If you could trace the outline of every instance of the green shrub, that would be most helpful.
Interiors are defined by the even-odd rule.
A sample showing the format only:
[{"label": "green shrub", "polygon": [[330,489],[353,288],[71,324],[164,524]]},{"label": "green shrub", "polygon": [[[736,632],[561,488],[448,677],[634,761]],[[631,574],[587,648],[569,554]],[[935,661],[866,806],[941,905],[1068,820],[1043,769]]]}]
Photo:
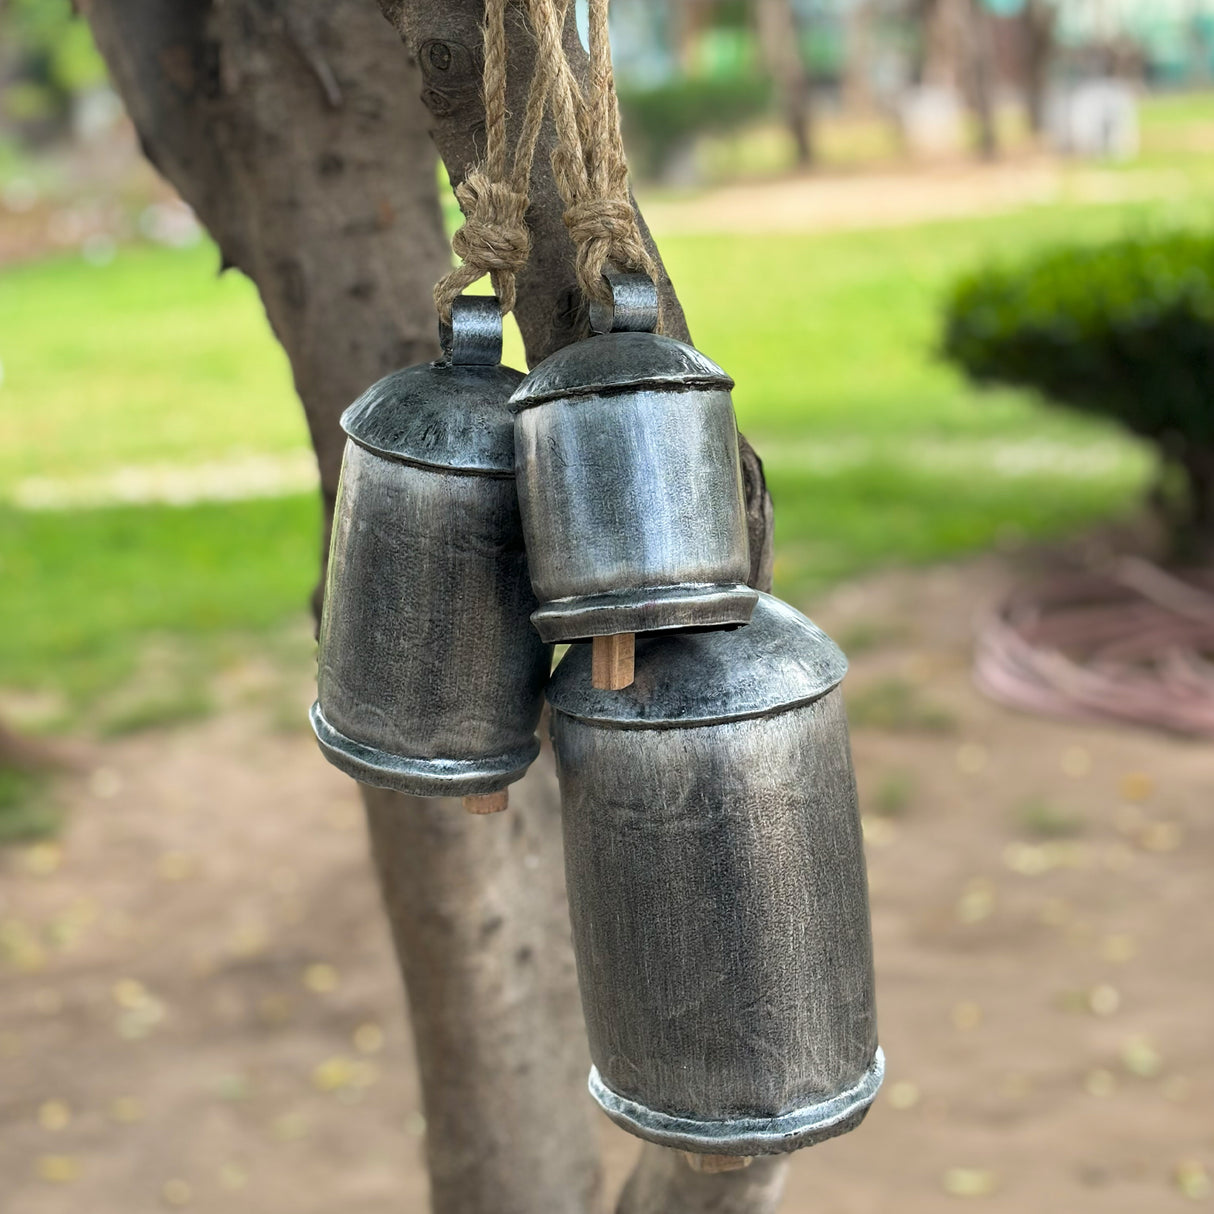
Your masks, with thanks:
[{"label": "green shrub", "polygon": [[978,383],[1001,383],[1035,389],[1062,406],[1113,418],[1136,434],[1157,444],[1166,461],[1179,466],[1188,478],[1185,525],[1197,528],[1207,540],[1214,535],[1214,236],[1182,233],[1156,237],[1134,238],[1099,247],[1058,249],[1020,268],[990,267],[962,280],[955,288],[946,308],[944,353]]},{"label": "green shrub", "polygon": [[620,89],[620,104],[630,149],[642,173],[651,176],[659,174],[673,152],[696,135],[733,129],[766,112],[772,106],[773,88],[771,81],[760,76],[682,78],[652,89]]}]

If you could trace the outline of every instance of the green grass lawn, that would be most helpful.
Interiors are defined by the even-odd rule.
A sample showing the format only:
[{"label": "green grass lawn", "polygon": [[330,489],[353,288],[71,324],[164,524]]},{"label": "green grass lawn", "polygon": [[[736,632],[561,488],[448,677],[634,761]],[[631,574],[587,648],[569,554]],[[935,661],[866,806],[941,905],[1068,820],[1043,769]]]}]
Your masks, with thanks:
[{"label": "green grass lawn", "polygon": [[[28,511],[11,504],[33,477],[69,483],[129,466],[225,461],[249,455],[290,456],[306,450],[307,437],[284,357],[273,341],[252,287],[237,275],[218,276],[216,252],[206,245],[183,251],[132,245],[103,267],[67,257],[0,272],[0,687],[59,695],[59,723],[112,725],[100,706],[139,671],[148,644],[174,644],[205,656],[184,666],[200,684],[229,637],[268,637],[304,616],[316,569],[318,514],[312,495],[219,504]],[[658,234],[700,347],[736,376],[738,419],[766,460],[777,509],[778,590],[799,601],[834,581],[886,563],[952,558],[1007,537],[1048,538],[1133,508],[1151,467],[1146,454],[1106,426],[1051,411],[1016,393],[977,394],[934,355],[939,300],[954,276],[990,257],[1013,258],[1045,244],[1071,239],[1100,240],[1139,226],[1204,224],[1210,211],[1200,193],[1148,202],[1038,206],[1003,216],[843,234],[789,236],[699,237]]]}]

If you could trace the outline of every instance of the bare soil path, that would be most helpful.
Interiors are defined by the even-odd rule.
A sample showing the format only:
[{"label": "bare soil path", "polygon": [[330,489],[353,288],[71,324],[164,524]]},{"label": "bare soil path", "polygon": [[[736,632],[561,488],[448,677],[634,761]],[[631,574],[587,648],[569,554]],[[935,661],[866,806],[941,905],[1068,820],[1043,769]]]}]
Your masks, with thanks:
[{"label": "bare soil path", "polygon": [[[1014,572],[1002,558],[955,568],[888,574],[838,591],[816,606],[816,617],[854,650],[849,689],[869,847],[887,1089],[863,1129],[796,1158],[787,1214],[918,1214],[968,1202],[992,1211],[1124,1214],[1188,1209],[1214,1202],[1214,762],[1209,747],[1185,740],[1018,717],[977,697],[968,683],[969,621]],[[61,786],[72,815],[61,842],[0,854],[0,1209],[6,1214],[127,1214],[176,1208],[228,1214],[379,1214],[426,1209],[417,1088],[386,929],[378,909],[354,788],[324,764],[303,727],[285,733],[268,712],[245,705],[207,722],[109,743],[96,767]],[[635,1146],[605,1124],[611,1186],[619,1187]],[[307,672],[299,674],[299,720],[308,699]]]}]

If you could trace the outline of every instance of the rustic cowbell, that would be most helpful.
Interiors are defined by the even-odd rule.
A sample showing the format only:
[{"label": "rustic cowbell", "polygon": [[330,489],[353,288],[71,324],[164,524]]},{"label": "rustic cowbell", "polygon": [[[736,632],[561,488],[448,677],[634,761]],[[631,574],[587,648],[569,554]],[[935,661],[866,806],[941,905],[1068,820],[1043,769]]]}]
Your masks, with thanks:
[{"label": "rustic cowbell", "polygon": [[[514,479],[513,419],[508,400],[523,376],[500,364],[502,327],[496,299],[462,297],[455,302],[441,360],[396,372],[373,386],[341,417],[348,438],[336,505],[319,646],[319,696],[310,716],[322,750],[332,763],[364,783],[421,796],[490,797],[521,777],[540,749],[535,735],[552,654],[528,621],[536,604],[531,590]],[[505,807],[501,795],[490,805],[467,805],[478,812]]]},{"label": "rustic cowbell", "polygon": [[562,348],[534,369],[514,394],[518,487],[534,590],[541,603],[532,620],[543,639],[557,642],[661,630],[733,626],[748,621],[756,595],[747,585],[749,558],[737,431],[730,393],[733,382],[720,367],[686,344],[653,332],[658,316],[656,287],[646,276],[608,274],[614,306],[592,308],[591,322],[598,335]]},{"label": "rustic cowbell", "polygon": [[881,1083],[885,1063],[877,1042],[870,924],[860,819],[840,684],[847,662],[836,645],[807,619],[774,597],[762,595],[747,628],[639,639],[635,683],[625,692],[604,692],[590,686],[588,645],[571,648],[548,688],[561,790],[566,866],[579,979],[592,1059],[590,1092],[613,1120],[639,1137],[692,1153],[738,1157],[789,1152],[848,1131],[861,1122]]}]

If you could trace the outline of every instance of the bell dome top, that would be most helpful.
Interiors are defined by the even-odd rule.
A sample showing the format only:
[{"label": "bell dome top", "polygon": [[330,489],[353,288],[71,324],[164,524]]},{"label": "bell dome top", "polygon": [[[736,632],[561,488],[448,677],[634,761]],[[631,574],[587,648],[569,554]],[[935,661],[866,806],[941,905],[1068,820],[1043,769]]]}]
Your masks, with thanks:
[{"label": "bell dome top", "polygon": [[674,390],[697,388],[732,389],[734,381],[722,368],[689,345],[669,337],[646,332],[622,331],[607,333],[568,345],[547,358],[526,377],[511,402],[520,411],[549,400],[633,391],[640,388],[664,388]]},{"label": "bell dome top", "polygon": [[840,648],[812,622],[776,597],[761,592],[750,623],[732,631],[709,631],[636,638],[635,683],[622,691],[595,690],[591,682],[591,645],[576,644],[558,666],[546,695],[554,710],[582,720],[621,729],[681,728],[770,715],[819,699],[842,682],[848,664]]},{"label": "bell dome top", "polygon": [[371,387],[345,411],[340,422],[347,435],[361,446],[388,458],[440,469],[495,476],[514,475],[514,416],[508,401],[523,377],[520,372],[501,365],[463,365],[440,361],[397,370]]}]

